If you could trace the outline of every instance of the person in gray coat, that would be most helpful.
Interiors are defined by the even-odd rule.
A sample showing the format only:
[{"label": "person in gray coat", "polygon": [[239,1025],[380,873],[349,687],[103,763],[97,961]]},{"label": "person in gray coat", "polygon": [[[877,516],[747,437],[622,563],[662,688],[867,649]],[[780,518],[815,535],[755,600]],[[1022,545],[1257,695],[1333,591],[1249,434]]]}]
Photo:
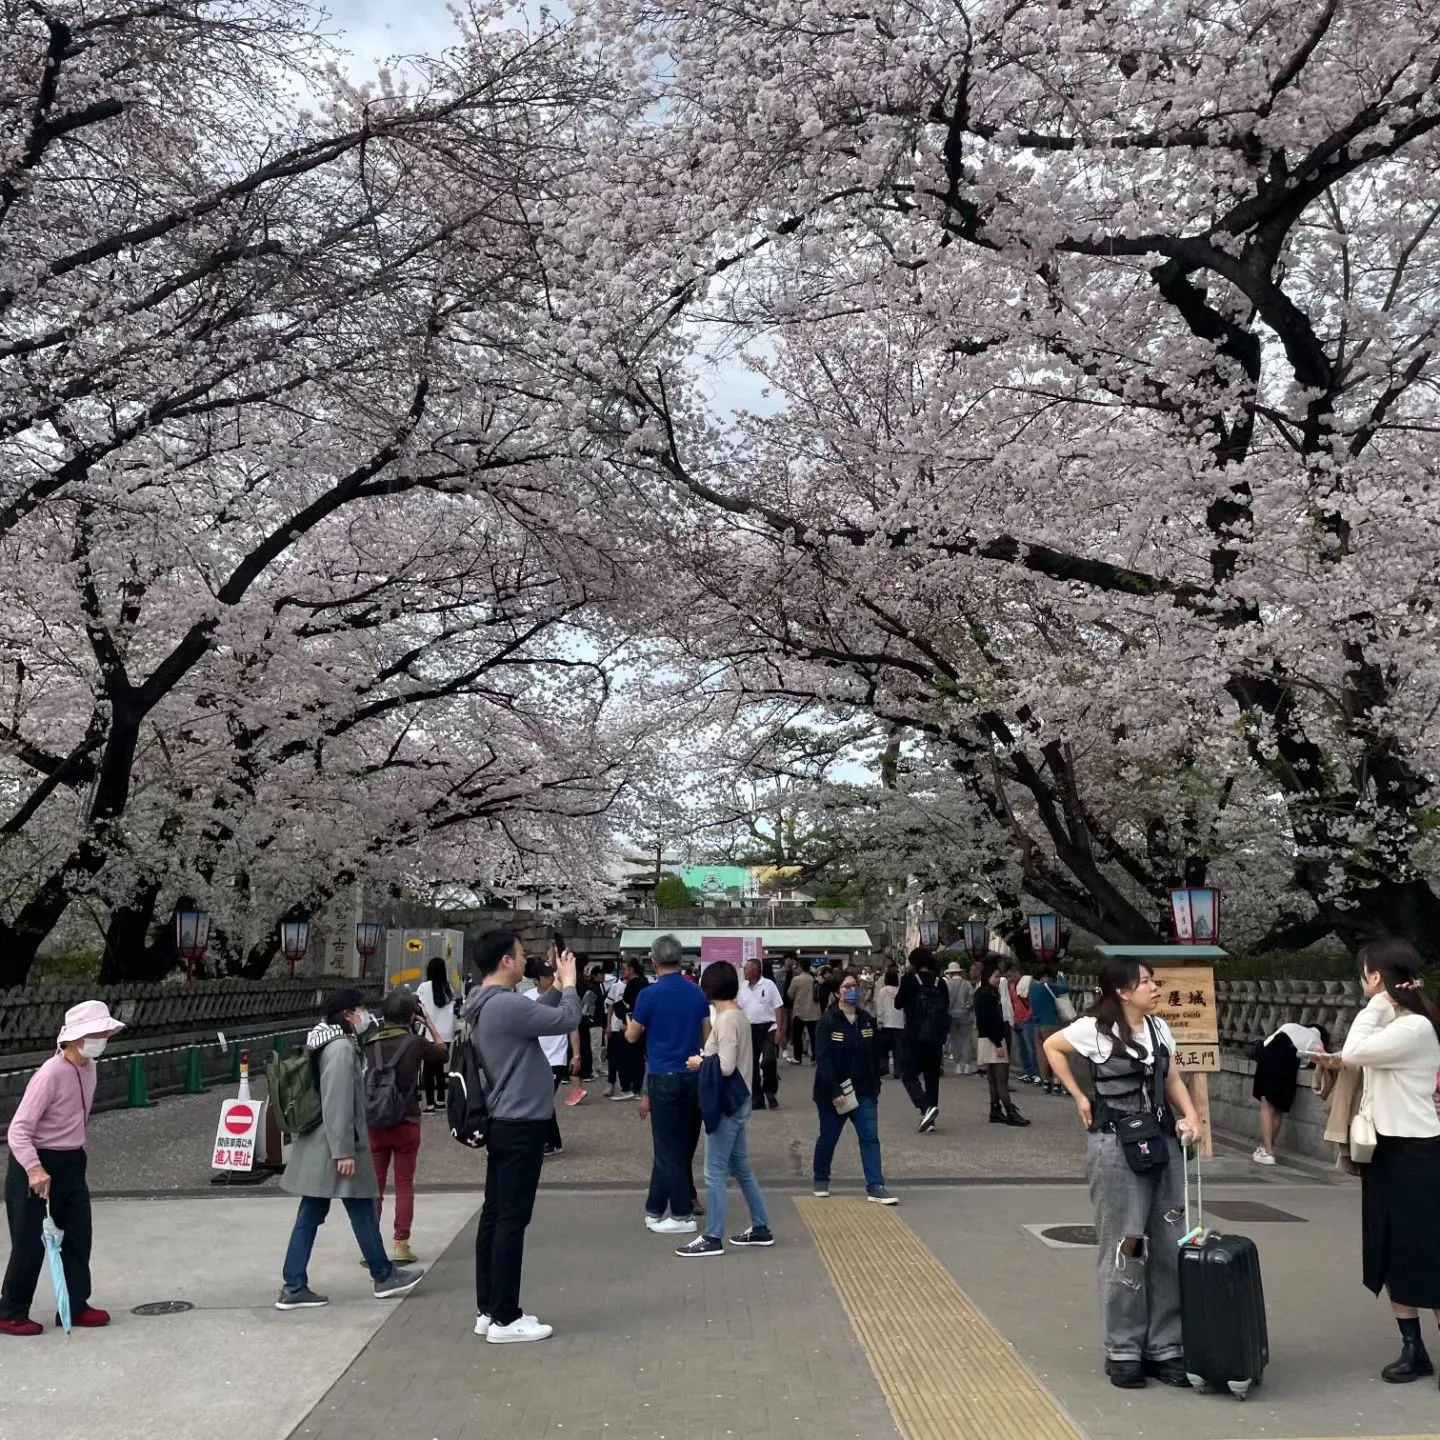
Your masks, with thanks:
[{"label": "person in gray coat", "polygon": [[308,1134],[295,1136],[282,1181],[283,1188],[301,1199],[283,1265],[283,1287],[276,1302],[276,1309],[314,1308],[328,1304],[328,1298],[308,1288],[308,1265],[319,1226],[325,1221],[335,1197],[341,1199],[371,1276],[377,1299],[401,1295],[419,1283],[424,1270],[395,1267],[386,1252],[380,1232],[377,1203],[379,1190],[369,1144],[364,1101],[364,1057],[357,1039],[372,1024],[360,991],[346,988],[327,998],[324,1020],[312,1029],[306,1041],[321,1099],[322,1123]]}]

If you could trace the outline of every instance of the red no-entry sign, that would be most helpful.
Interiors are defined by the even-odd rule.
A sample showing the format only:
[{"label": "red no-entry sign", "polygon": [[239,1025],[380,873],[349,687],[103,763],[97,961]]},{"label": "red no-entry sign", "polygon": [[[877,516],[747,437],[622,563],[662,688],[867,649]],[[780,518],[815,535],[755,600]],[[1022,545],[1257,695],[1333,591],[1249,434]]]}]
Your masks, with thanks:
[{"label": "red no-entry sign", "polygon": [[253,1168],[257,1134],[262,1108],[259,1102],[230,1100],[224,1102],[216,1134],[212,1163],[213,1169],[248,1171]]},{"label": "red no-entry sign", "polygon": [[254,1124],[255,1116],[254,1110],[250,1106],[243,1104],[238,1104],[226,1110],[223,1118],[224,1128],[232,1135],[238,1136],[243,1135],[250,1131]]}]

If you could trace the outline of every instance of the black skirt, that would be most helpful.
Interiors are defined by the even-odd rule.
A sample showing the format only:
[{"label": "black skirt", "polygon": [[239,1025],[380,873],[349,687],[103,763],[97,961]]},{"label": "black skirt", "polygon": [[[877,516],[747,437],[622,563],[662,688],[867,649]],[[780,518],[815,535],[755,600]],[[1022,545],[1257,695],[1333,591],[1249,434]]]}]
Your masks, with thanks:
[{"label": "black skirt", "polygon": [[1440,1195],[1440,1138],[1402,1138],[1380,1135],[1372,1163],[1362,1169],[1363,1278],[1365,1286],[1377,1295],[1386,1287],[1393,1303],[1422,1309],[1440,1309],[1440,1226],[1437,1222],[1437,1199]]},{"label": "black skirt", "polygon": [[1300,1059],[1295,1046],[1287,1035],[1278,1034],[1260,1048],[1257,1059],[1252,1094],[1258,1100],[1266,1100],[1279,1112],[1289,1114],[1297,1094]]}]

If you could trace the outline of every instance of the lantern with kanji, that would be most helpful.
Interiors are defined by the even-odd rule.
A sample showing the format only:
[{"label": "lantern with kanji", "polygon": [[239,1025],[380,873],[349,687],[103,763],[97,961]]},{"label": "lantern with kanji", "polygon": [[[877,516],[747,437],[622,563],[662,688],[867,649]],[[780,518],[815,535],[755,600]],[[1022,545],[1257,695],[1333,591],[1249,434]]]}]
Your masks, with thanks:
[{"label": "lantern with kanji", "polygon": [[1219,945],[1221,898],[1219,889],[1211,887],[1172,888],[1170,898],[1175,937],[1178,944]]},{"label": "lantern with kanji", "polygon": [[360,979],[365,979],[369,960],[377,953],[383,933],[382,925],[371,922],[361,922],[356,925],[355,947],[361,959]]},{"label": "lantern with kanji", "polygon": [[289,965],[290,978],[294,978],[297,964],[305,957],[310,941],[310,921],[304,920],[282,921],[280,928],[280,938],[282,951]]},{"label": "lantern with kanji", "polygon": [[1054,914],[1033,914],[1028,917],[1028,922],[1031,948],[1036,958],[1043,963],[1053,962],[1059,955],[1059,917]]},{"label": "lantern with kanji", "polygon": [[178,954],[185,960],[187,983],[193,983],[195,966],[204,956],[208,948],[211,923],[209,913],[198,910],[178,910],[175,915],[175,943]]},{"label": "lantern with kanji", "polygon": [[966,921],[964,927],[964,945],[967,953],[974,959],[981,960],[986,956],[989,950],[989,925],[983,921]]}]

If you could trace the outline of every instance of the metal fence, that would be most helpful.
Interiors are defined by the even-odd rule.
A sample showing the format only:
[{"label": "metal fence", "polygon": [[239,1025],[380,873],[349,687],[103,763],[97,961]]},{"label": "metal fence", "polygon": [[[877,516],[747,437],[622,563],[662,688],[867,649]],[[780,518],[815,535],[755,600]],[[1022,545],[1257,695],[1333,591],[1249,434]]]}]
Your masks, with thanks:
[{"label": "metal fence", "polygon": [[[237,979],[201,981],[188,985],[152,984],[93,987],[70,985],[33,985],[0,991],[0,1057],[52,1049],[68,1008],[87,999],[101,999],[128,1028],[122,1035],[123,1042],[145,1042],[161,1037],[252,1027],[272,1022],[303,1021],[317,1018],[324,994],[342,985],[358,983],[338,978],[312,976],[258,981]],[[378,999],[382,989],[377,979],[361,987],[370,999]]]}]

